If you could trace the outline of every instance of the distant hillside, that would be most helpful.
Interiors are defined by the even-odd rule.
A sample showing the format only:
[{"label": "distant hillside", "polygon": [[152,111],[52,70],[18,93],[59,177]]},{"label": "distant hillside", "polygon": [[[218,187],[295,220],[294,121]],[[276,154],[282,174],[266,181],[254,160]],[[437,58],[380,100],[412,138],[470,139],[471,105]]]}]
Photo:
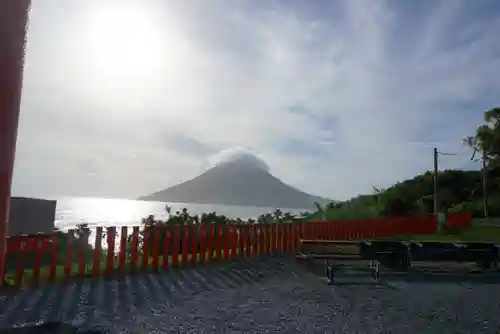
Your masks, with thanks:
[{"label": "distant hillside", "polygon": [[315,201],[323,205],[329,204],[330,200],[305,193],[286,184],[255,164],[243,159],[219,164],[200,175],[190,180],[155,193],[138,198],[140,200],[170,202],[180,202],[206,204],[238,205],[247,206],[262,206],[280,208],[312,208]]},{"label": "distant hillside", "polygon": [[[387,189],[374,189],[372,194],[361,195],[344,202],[336,203],[328,206],[324,213],[315,213],[310,219],[317,219],[323,215],[330,219],[361,219],[379,216],[396,216],[428,214],[433,213],[433,174],[429,172],[395,184]],[[438,196],[440,211],[457,211],[464,210],[471,211],[475,217],[483,217],[484,213],[482,180],[481,171],[446,170],[438,173]],[[489,171],[488,176],[487,190],[489,195],[488,206],[490,216],[500,216],[500,173],[498,169]]]}]

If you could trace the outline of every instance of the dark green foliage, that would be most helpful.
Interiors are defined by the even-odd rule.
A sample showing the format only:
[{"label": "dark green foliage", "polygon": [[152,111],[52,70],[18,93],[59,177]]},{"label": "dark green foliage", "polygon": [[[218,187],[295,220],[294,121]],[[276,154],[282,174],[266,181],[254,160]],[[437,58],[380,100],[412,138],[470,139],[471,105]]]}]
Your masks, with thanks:
[{"label": "dark green foliage", "polygon": [[[400,182],[386,189],[375,189],[374,194],[359,196],[344,202],[330,204],[323,211],[308,216],[308,220],[322,219],[322,214],[327,219],[364,219],[376,217],[384,217],[414,215],[423,215],[433,213],[433,179],[430,171],[411,179]],[[447,170],[438,173],[438,182],[440,211],[449,212],[457,212],[470,211],[475,216],[480,217],[484,216],[483,203],[482,178],[480,171],[469,171]],[[489,208],[490,216],[500,216],[500,184],[494,179],[489,179],[487,186],[489,194]]]},{"label": "dark green foliage", "polygon": [[[264,224],[291,221],[296,217],[287,211],[283,213],[280,209],[276,209],[273,213],[262,214],[256,222],[254,219],[243,220],[239,218],[231,219],[223,215],[219,215],[214,212],[191,216],[186,208],[172,214],[169,206],[166,209],[169,214],[169,218],[165,221],[156,220],[152,214],[141,221],[144,228],[140,233],[139,240],[140,248],[143,249],[146,244],[147,252],[152,256],[154,240],[154,231],[158,230],[158,243],[161,255],[163,254],[166,231],[169,231],[171,236],[170,243],[168,250],[170,255],[174,249],[173,239],[174,232],[177,228],[181,240],[184,236],[184,229],[188,228],[188,243],[187,247],[190,254],[193,248],[193,237],[196,237],[196,250],[199,251],[202,237],[201,228],[201,223],[206,223],[207,231],[211,224],[215,224],[215,227],[221,227],[222,233],[215,235],[213,243],[214,247],[218,244],[217,237],[221,237],[220,244],[225,246],[226,237],[231,238],[232,236],[226,235],[226,226],[230,225],[236,228],[240,228],[257,223]],[[182,240],[178,241],[178,252],[181,253],[183,247]],[[131,236],[129,236],[129,246],[131,243]]]}]

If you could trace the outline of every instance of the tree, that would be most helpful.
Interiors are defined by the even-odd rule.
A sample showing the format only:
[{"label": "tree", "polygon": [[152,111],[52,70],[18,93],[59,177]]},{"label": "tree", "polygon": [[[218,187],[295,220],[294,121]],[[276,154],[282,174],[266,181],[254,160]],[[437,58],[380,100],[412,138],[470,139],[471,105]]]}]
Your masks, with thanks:
[{"label": "tree", "polygon": [[500,107],[495,107],[485,112],[484,115],[485,124],[481,125],[477,128],[474,136],[469,136],[464,139],[464,143],[474,149],[480,152],[484,155],[488,162],[496,161],[500,161]]}]

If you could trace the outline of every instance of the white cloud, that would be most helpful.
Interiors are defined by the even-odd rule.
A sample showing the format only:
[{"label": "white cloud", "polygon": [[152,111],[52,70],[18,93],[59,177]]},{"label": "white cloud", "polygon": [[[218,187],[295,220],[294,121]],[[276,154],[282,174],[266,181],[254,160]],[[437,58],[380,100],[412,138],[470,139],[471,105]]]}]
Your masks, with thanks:
[{"label": "white cloud", "polygon": [[223,150],[214,155],[210,159],[212,166],[216,166],[221,164],[233,162],[237,161],[241,161],[246,162],[259,168],[266,171],[270,171],[269,165],[253,151],[247,148],[236,146],[237,147],[232,147]]},{"label": "white cloud", "polygon": [[[372,185],[383,186],[432,168],[432,147],[461,152],[460,157],[443,159],[443,167],[461,167],[467,164],[468,153],[461,145],[461,137],[472,132],[482,117],[481,112],[497,102],[500,80],[496,74],[500,69],[500,54],[496,34],[500,25],[498,19],[470,19],[467,26],[457,29],[457,20],[467,8],[460,6],[426,8],[415,24],[403,16],[406,9],[394,2],[357,1],[309,3],[306,10],[293,2],[289,4],[250,2],[161,2],[144,4],[144,11],[153,15],[166,42],[165,61],[146,77],[133,81],[124,74],[118,82],[103,80],[79,50],[85,47],[78,36],[86,14],[99,7],[98,2],[73,0],[67,7],[53,0],[34,4],[26,67],[14,186],[14,193],[24,195],[52,194],[137,197],[193,177],[205,169],[216,152],[233,147],[246,147],[258,154],[283,181],[314,194],[340,199],[371,190]],[[456,38],[456,45],[450,45],[450,30]]]}]

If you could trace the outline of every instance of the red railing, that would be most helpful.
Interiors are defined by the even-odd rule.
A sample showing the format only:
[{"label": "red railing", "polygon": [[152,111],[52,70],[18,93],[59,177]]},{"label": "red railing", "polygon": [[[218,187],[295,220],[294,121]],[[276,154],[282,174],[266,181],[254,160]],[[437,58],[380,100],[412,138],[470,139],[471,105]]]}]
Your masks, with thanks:
[{"label": "red railing", "polygon": [[[230,224],[212,224],[157,226],[144,228],[134,227],[98,227],[93,230],[92,235],[77,234],[72,230],[51,235],[19,236],[7,238],[7,258],[9,268],[6,279],[13,285],[37,285],[41,283],[53,283],[58,280],[75,278],[81,280],[86,277],[97,278],[104,276],[122,275],[139,270],[147,271],[199,265],[208,262],[257,257],[265,255],[296,252],[300,239],[358,240],[363,239],[373,239],[408,234],[428,234],[436,232],[437,224],[433,215],[421,217],[399,217],[387,219],[379,218],[370,220],[297,222],[247,225]],[[452,222],[459,221],[463,225],[466,220],[465,215],[453,217]]]},{"label": "red railing", "polygon": [[447,221],[447,226],[450,228],[458,229],[471,227],[472,223],[472,214],[469,212],[460,212],[462,213],[458,213],[448,214]]}]

